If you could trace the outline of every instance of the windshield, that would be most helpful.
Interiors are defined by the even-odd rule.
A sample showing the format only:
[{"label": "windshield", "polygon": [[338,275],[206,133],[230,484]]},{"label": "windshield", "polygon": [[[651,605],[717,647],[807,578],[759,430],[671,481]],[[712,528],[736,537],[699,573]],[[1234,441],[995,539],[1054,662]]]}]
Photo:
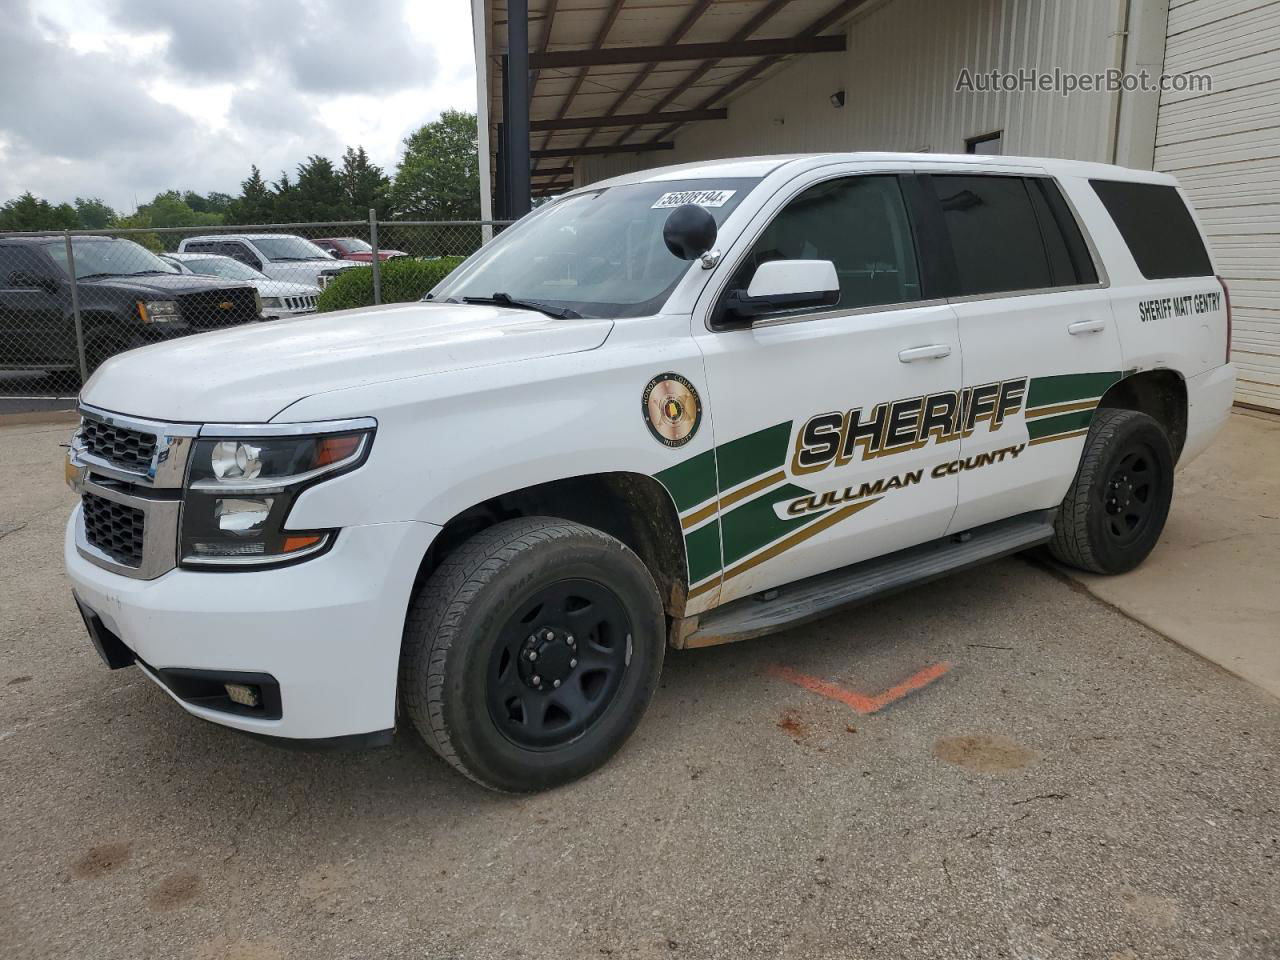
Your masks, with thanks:
[{"label": "windshield", "polygon": [[228,257],[212,257],[204,259],[182,261],[184,265],[194,273],[203,275],[216,276],[223,279],[253,281],[266,279],[265,275],[247,265]]},{"label": "windshield", "polygon": [[[174,268],[138,244],[128,240],[109,238],[73,238],[72,242],[76,280],[91,276],[123,276],[161,273],[168,274],[175,273]],[[46,249],[64,272],[70,273],[64,241],[46,244]]]},{"label": "windshield", "polygon": [[336,241],[349,253],[368,253],[372,252],[372,248],[370,244],[358,238],[340,238]]},{"label": "windshield", "polygon": [[433,299],[459,301],[466,297],[491,298],[498,292],[516,299],[568,308],[584,316],[609,318],[647,315],[658,311],[691,264],[672,255],[662,239],[663,226],[672,209],[691,199],[686,193],[696,193],[719,225],[760,180],[754,178],[725,180],[693,179],[621,185],[572,196],[544,207],[495,238],[433,291]]},{"label": "windshield", "polygon": [[251,241],[267,259],[275,261],[281,260],[333,259],[327,252],[309,241],[295,236],[256,237]]}]

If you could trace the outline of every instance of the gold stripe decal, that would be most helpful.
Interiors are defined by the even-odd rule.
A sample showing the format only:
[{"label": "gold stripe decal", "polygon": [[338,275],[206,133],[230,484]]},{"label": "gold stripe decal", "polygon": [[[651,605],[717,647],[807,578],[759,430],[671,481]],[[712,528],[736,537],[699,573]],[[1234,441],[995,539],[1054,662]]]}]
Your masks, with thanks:
[{"label": "gold stripe decal", "polygon": [[830,513],[770,547],[729,569],[723,577],[726,581],[774,558],[843,520],[880,501],[882,497],[853,504]]},{"label": "gold stripe decal", "polygon": [[1047,436],[1028,441],[1031,446],[1062,440],[1080,437],[1084,436],[1089,432],[1088,428],[1067,433]]},{"label": "gold stripe decal", "polygon": [[1025,412],[1027,420],[1096,408],[1100,398],[1090,400],[1029,409]]},{"label": "gold stripe decal", "polygon": [[692,588],[687,592],[686,599],[691,600],[719,586],[721,582],[721,577],[717,574],[716,576],[700,585]]},{"label": "gold stripe decal", "polygon": [[682,521],[682,528],[687,529],[700,523],[716,513],[717,509],[722,511],[760,491],[786,480],[786,474],[781,470],[759,479],[721,498],[718,504],[713,502],[686,516]]}]

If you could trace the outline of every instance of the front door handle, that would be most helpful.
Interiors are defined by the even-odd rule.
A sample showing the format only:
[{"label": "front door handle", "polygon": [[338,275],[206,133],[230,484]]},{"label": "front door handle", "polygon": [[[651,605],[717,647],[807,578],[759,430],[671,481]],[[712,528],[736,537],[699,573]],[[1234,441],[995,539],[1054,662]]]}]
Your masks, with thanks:
[{"label": "front door handle", "polygon": [[1100,332],[1104,330],[1106,326],[1105,320],[1099,319],[1080,321],[1069,324],[1067,330],[1070,335],[1077,335]]},{"label": "front door handle", "polygon": [[949,344],[937,344],[901,350],[898,355],[900,362],[909,363],[924,360],[940,359],[948,357],[953,350]]}]

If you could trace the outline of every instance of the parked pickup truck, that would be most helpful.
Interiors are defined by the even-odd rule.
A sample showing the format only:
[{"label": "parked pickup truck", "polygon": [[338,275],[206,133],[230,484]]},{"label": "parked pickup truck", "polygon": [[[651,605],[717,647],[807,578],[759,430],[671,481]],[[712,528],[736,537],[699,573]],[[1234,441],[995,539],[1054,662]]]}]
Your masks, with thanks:
[{"label": "parked pickup truck", "polygon": [[6,237],[0,240],[0,367],[76,371],[79,365],[73,292],[79,306],[87,368],[91,371],[112,355],[136,346],[262,319],[260,303],[252,286],[217,278],[175,275],[170,267],[145,248],[129,240],[102,236],[72,236],[71,243],[76,275],[72,281],[64,236],[48,237]]},{"label": "parked pickup truck", "polygon": [[[373,259],[373,248],[369,243],[358,238],[346,237],[337,237],[333,238],[319,238],[313,241],[319,247],[338,259],[370,264]],[[397,257],[408,256],[404,251],[392,249],[379,249],[377,258],[382,261]]]},{"label": "parked pickup truck", "polygon": [[329,253],[302,237],[279,234],[222,234],[184,238],[179,245],[179,253],[202,253],[226,256],[246,264],[272,280],[302,284],[322,288],[342,270],[356,267],[355,263],[334,259]]},{"label": "parked pickup truck", "polygon": [[92,640],[111,667],[137,666],[193,715],[258,735],[324,744],[384,743],[404,720],[458,771],[493,789],[528,792],[565,782],[600,766],[634,730],[657,686],[666,647],[694,648],[762,635],[979,562],[1044,544],[1062,562],[1105,575],[1131,570],[1156,546],[1169,510],[1176,468],[1202,452],[1228,416],[1233,394],[1229,302],[1192,211],[1173,177],[1094,164],[1021,158],[853,154],[760,158],[649,170],[580,188],[538,209],[474,254],[421,301],[319,316],[303,325],[260,325],[113,359],[86,386],[67,471],[81,499],[66,528],[65,562]]}]

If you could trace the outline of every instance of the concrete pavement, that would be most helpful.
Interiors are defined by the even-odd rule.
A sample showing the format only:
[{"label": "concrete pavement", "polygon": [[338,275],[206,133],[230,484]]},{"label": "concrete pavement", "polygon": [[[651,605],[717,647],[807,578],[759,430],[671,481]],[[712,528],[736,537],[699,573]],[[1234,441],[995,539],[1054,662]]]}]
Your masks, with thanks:
[{"label": "concrete pavement", "polygon": [[1162,540],[1142,567],[1123,576],[1103,577],[1065,570],[1093,594],[1217,664],[1280,697],[1280,418],[1237,410],[1211,449],[1177,474],[1174,502]]}]

